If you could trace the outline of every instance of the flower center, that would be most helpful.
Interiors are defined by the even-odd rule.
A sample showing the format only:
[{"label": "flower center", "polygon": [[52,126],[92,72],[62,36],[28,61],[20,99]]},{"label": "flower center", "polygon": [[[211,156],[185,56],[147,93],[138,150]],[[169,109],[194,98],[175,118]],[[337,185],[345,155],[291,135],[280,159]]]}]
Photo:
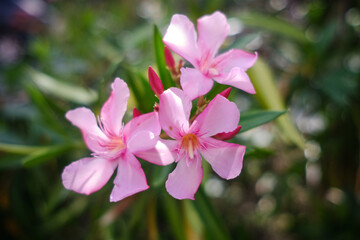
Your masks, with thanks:
[{"label": "flower center", "polygon": [[219,75],[219,71],[215,68],[213,67],[209,69],[209,72],[211,76],[215,76]]},{"label": "flower center", "polygon": [[107,144],[107,148],[111,151],[118,151],[126,147],[123,141],[120,137],[113,137],[109,143]]},{"label": "flower center", "polygon": [[199,144],[199,141],[196,135],[191,133],[189,133],[184,136],[181,141],[181,148],[185,150],[188,154],[188,155],[192,160],[194,157],[194,149],[195,151]]}]

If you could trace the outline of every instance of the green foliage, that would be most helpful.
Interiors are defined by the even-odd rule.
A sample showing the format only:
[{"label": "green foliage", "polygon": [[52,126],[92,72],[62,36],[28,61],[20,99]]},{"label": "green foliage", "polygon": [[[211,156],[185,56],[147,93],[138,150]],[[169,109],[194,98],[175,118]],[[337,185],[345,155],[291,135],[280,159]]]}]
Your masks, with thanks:
[{"label": "green foliage", "polygon": [[287,112],[285,111],[252,111],[250,112],[244,112],[241,116],[241,123],[242,129],[241,127],[241,132],[245,132],[246,131],[264,124],[273,120],[277,118],[283,114]]},{"label": "green foliage", "polygon": [[[360,70],[359,25],[359,3],[340,1],[327,4],[323,1],[204,1],[112,1],[47,1],[47,15],[53,17],[39,21],[46,23],[40,29],[27,26],[32,31],[18,47],[24,54],[14,62],[0,64],[0,214],[1,218],[0,239],[270,239],[357,239],[360,234],[360,173],[359,169],[360,123],[359,74]],[[258,93],[251,96],[233,88],[230,98],[242,109],[240,123],[242,129],[235,140],[247,147],[240,177],[226,181],[217,177],[209,164],[204,164],[204,179],[194,200],[179,201],[171,197],[164,188],[165,180],[175,166],[152,166],[144,161],[140,162],[147,175],[150,189],[116,203],[109,203],[113,177],[103,189],[86,197],[63,189],[61,174],[66,165],[89,154],[78,130],[64,118],[66,111],[84,105],[98,113],[109,95],[111,83],[116,76],[124,79],[130,88],[131,95],[125,121],[131,118],[131,109],[136,106],[142,113],[150,112],[158,100],[151,90],[147,77],[147,66],[155,66],[166,89],[175,85],[165,62],[162,34],[174,13],[183,13],[194,19],[220,9],[232,20],[231,28],[237,30],[226,41],[220,52],[232,48],[241,48],[249,52],[257,51],[259,58],[255,66],[247,71]],[[228,86],[217,84],[205,97],[210,100]],[[1,44],[1,62],[7,49]]]}]

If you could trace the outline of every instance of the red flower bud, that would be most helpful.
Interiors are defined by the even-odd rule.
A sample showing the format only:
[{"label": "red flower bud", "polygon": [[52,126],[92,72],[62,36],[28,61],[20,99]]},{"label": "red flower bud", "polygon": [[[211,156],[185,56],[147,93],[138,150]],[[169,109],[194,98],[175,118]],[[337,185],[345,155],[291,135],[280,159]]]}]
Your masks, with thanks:
[{"label": "red flower bud", "polygon": [[228,97],[230,93],[232,88],[230,87],[226,89],[219,93],[221,95],[226,98],[228,98]]},{"label": "red flower bud", "polygon": [[149,66],[148,71],[148,76],[150,85],[152,89],[155,94],[155,95],[159,96],[164,90],[163,85],[160,79],[151,66]]},{"label": "red flower bud", "polygon": [[141,113],[138,109],[134,107],[133,110],[133,118],[135,118],[141,115]]},{"label": "red flower bud", "polygon": [[236,129],[231,132],[225,133],[226,132],[220,133],[219,133],[213,136],[215,138],[221,140],[228,140],[232,138],[237,135],[240,130],[241,130],[242,126],[238,126]]},{"label": "red flower bud", "polygon": [[175,62],[173,57],[172,54],[169,49],[165,46],[164,49],[165,59],[166,63],[170,70],[176,69],[175,68]]}]

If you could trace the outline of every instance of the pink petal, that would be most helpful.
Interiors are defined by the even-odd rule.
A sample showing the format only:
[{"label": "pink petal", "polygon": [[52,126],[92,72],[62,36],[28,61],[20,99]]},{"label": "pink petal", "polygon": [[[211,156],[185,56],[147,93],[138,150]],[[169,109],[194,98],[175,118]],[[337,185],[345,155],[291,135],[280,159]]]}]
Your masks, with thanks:
[{"label": "pink petal", "polygon": [[257,59],[257,53],[254,54],[246,52],[242,50],[236,49],[232,49],[218,56],[213,60],[212,64],[216,66],[216,69],[220,72],[230,72],[232,68],[237,67],[245,71],[249,68],[253,66]]},{"label": "pink petal", "polygon": [[231,139],[236,136],[239,132],[241,130],[242,126],[238,126],[236,129],[230,132],[224,133],[226,132],[220,133],[219,133],[213,136],[215,138],[219,140],[227,140]]},{"label": "pink petal", "polygon": [[224,14],[216,10],[212,15],[207,15],[202,17],[197,20],[197,27],[199,36],[198,45],[201,52],[202,59],[205,56],[212,59],[225,40],[229,32],[230,27]]},{"label": "pink petal", "polygon": [[127,108],[127,101],[129,97],[129,90],[126,83],[120,78],[116,78],[111,86],[112,90],[110,97],[108,99],[104,104],[101,110],[101,120],[105,128],[113,134],[119,136],[122,126],[122,119],[124,115]]},{"label": "pink petal", "polygon": [[127,143],[127,149],[132,153],[140,151],[144,151],[148,150],[152,148],[156,145],[158,138],[152,132],[148,131],[137,131],[135,134],[131,135]]},{"label": "pink petal", "polygon": [[174,171],[170,173],[166,182],[166,189],[170,195],[177,199],[190,199],[194,200],[194,196],[197,191],[200,184],[202,180],[203,174],[201,159],[201,157],[198,158],[195,158],[190,161],[189,160],[189,164],[186,163],[186,159],[184,158],[179,161]]},{"label": "pink petal", "polygon": [[140,158],[145,160],[151,163],[159,165],[166,165],[170,164],[176,160],[177,154],[175,151],[176,145],[177,145],[177,141],[160,139],[153,148],[149,149],[150,150],[137,152],[136,151],[135,155]]},{"label": "pink petal", "polygon": [[206,137],[215,135],[222,132],[228,132],[232,131],[236,128],[240,118],[240,114],[238,109],[235,103],[231,102],[224,97],[218,94],[208,105],[205,109],[194,121],[191,127],[194,129],[193,132],[197,132],[197,135]]},{"label": "pink petal", "polygon": [[197,66],[197,59],[199,59],[199,51],[197,45],[197,38],[193,23],[185,16],[179,14],[175,14],[172,18],[169,26],[163,38],[163,41],[166,45],[169,48],[177,54],[189,61],[192,65]]},{"label": "pink petal", "polygon": [[160,95],[159,102],[159,118],[160,124],[163,130],[171,137],[175,139],[179,139],[181,132],[186,132],[189,128],[189,122],[188,122],[192,105],[191,101],[183,91],[177,88],[170,88]]},{"label": "pink petal", "polygon": [[213,79],[219,83],[232,86],[238,88],[251,94],[255,94],[256,93],[254,88],[248,76],[245,72],[245,71],[239,68],[233,68],[228,75],[218,76]]},{"label": "pink petal", "polygon": [[209,162],[215,172],[221,177],[225,179],[231,179],[237,177],[240,173],[242,168],[243,162],[243,158],[245,153],[246,147],[241,145],[230,143],[225,142],[211,138],[206,138],[208,139],[203,139],[205,148],[201,149],[200,151],[205,160]]},{"label": "pink petal", "polygon": [[126,153],[123,158],[118,161],[117,175],[114,180],[115,185],[113,189],[110,197],[110,201],[113,202],[119,201],[129,196],[149,188],[147,184],[146,178],[143,169],[142,169],[139,161],[135,158],[133,154],[129,153]]},{"label": "pink petal", "polygon": [[97,124],[95,116],[90,109],[83,107],[68,111],[65,116],[71,123],[80,129],[83,135],[84,140],[87,146],[91,151],[96,152],[101,152],[102,150],[101,143],[108,141],[108,140],[104,133],[100,129]]},{"label": "pink petal", "polygon": [[153,132],[155,136],[159,135],[161,131],[161,127],[159,121],[158,113],[156,112],[152,112],[144,114],[143,114],[136,117],[129,121],[125,126],[123,130],[123,135],[126,141],[131,138],[131,136],[136,134],[139,132],[144,131],[148,131]]},{"label": "pink petal", "polygon": [[204,75],[196,69],[192,68],[182,68],[181,71],[180,81],[182,88],[187,95],[192,100],[200,96],[204,95],[210,91],[213,85],[213,81],[209,78]]},{"label": "pink petal", "polygon": [[88,195],[102,188],[108,181],[112,175],[115,169],[116,165],[113,161],[109,161],[98,157],[91,158],[84,158],[74,162],[67,166],[64,170],[62,174],[62,178],[63,184],[66,189],[72,190],[76,192]]}]

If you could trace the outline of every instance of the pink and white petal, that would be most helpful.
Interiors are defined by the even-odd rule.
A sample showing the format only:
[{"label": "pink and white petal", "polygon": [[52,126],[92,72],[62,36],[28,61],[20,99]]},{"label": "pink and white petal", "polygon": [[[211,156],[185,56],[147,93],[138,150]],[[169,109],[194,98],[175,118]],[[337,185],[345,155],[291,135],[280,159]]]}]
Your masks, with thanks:
[{"label": "pink and white petal", "polygon": [[245,71],[254,65],[257,59],[257,53],[249,53],[245,51],[238,49],[232,49],[218,56],[214,59],[212,63],[219,72],[226,72],[224,73],[230,72],[232,68],[237,67]]},{"label": "pink and white petal", "polygon": [[91,151],[96,152],[101,152],[102,150],[101,144],[109,140],[104,133],[100,129],[97,124],[95,116],[90,109],[84,107],[80,107],[73,110],[68,111],[65,116],[71,123],[80,129],[83,135],[84,140],[87,146]]},{"label": "pink and white petal", "polygon": [[170,195],[177,199],[190,199],[194,200],[194,196],[198,189],[202,180],[203,174],[201,159],[201,157],[192,159],[187,165],[185,158],[180,159],[174,171],[170,173],[166,182],[166,189]]},{"label": "pink and white petal", "polygon": [[199,52],[197,44],[197,36],[194,27],[193,23],[185,16],[180,14],[175,14],[172,18],[169,26],[163,38],[163,41],[167,47],[188,61],[196,67],[197,65],[197,61],[199,58]]},{"label": "pink and white petal", "polygon": [[188,96],[181,90],[177,88],[171,88],[161,93],[159,100],[159,118],[160,124],[162,128],[171,138],[178,139],[181,137],[181,132],[186,132],[189,128],[189,122],[188,122],[192,105],[192,103]]},{"label": "pink and white petal", "polygon": [[251,94],[255,94],[256,92],[248,76],[245,71],[241,69],[236,67],[231,70],[227,75],[221,75],[213,79],[219,83],[232,86]]},{"label": "pink and white petal", "polygon": [[121,78],[116,78],[111,85],[112,91],[110,96],[103,106],[101,110],[101,120],[106,130],[110,131],[114,135],[119,136],[122,126],[122,120],[127,108],[127,101],[129,97],[129,90],[127,85]]},{"label": "pink and white petal", "polygon": [[98,157],[93,157],[91,158],[84,158],[74,162],[69,165],[63,170],[62,177],[63,184],[66,189],[75,191],[79,193],[88,195],[102,188],[108,181],[112,175],[115,169],[116,165],[115,161],[111,161]]},{"label": "pink and white petal", "polygon": [[158,165],[167,165],[172,163],[176,160],[177,156],[176,148],[177,144],[177,141],[173,140],[169,140],[159,139],[155,146],[154,147],[150,149],[145,151],[141,151],[134,153],[136,156],[151,163]]},{"label": "pink and white petal", "polygon": [[149,131],[144,130],[142,131],[138,131],[134,134],[130,136],[126,145],[127,145],[127,149],[132,153],[134,153],[140,151],[145,151],[150,149],[154,147],[156,144],[158,140],[158,137],[154,135],[155,134]]},{"label": "pink and white petal", "polygon": [[182,88],[187,95],[192,100],[200,96],[204,95],[210,91],[213,85],[213,81],[212,79],[207,77],[200,72],[196,69],[192,68],[182,68],[181,71],[180,81]]},{"label": "pink and white petal", "polygon": [[216,10],[213,14],[204,16],[197,20],[197,26],[199,38],[198,39],[198,46],[200,50],[202,58],[206,57],[211,59],[216,54],[228,35],[229,33],[230,27],[224,14]]},{"label": "pink and white petal", "polygon": [[218,94],[208,105],[205,109],[194,121],[191,127],[192,131],[196,133],[199,136],[209,137],[223,132],[230,132],[234,130],[238,125],[240,118],[240,113],[235,103],[231,102],[224,97]]},{"label": "pink and white petal", "polygon": [[117,174],[114,180],[115,185],[110,196],[110,202],[116,202],[141,191],[143,191],[149,188],[146,179],[144,171],[141,167],[140,162],[136,159],[134,155],[130,153],[125,153],[124,157],[118,161],[118,165]]},{"label": "pink and white petal", "polygon": [[243,162],[243,158],[245,153],[246,147],[244,146],[232,143],[229,143],[211,138],[206,138],[208,139],[203,139],[205,148],[201,149],[200,152],[206,161],[209,162],[215,172],[221,177],[225,179],[231,179],[237,177],[240,173],[242,169]]},{"label": "pink and white petal", "polygon": [[123,136],[125,140],[125,141],[130,138],[131,138],[132,135],[136,135],[139,132],[144,131],[148,131],[153,132],[155,136],[159,135],[161,131],[161,127],[159,122],[158,113],[156,112],[151,112],[149,113],[140,115],[135,118],[134,118],[128,122],[125,126],[123,130]]}]

